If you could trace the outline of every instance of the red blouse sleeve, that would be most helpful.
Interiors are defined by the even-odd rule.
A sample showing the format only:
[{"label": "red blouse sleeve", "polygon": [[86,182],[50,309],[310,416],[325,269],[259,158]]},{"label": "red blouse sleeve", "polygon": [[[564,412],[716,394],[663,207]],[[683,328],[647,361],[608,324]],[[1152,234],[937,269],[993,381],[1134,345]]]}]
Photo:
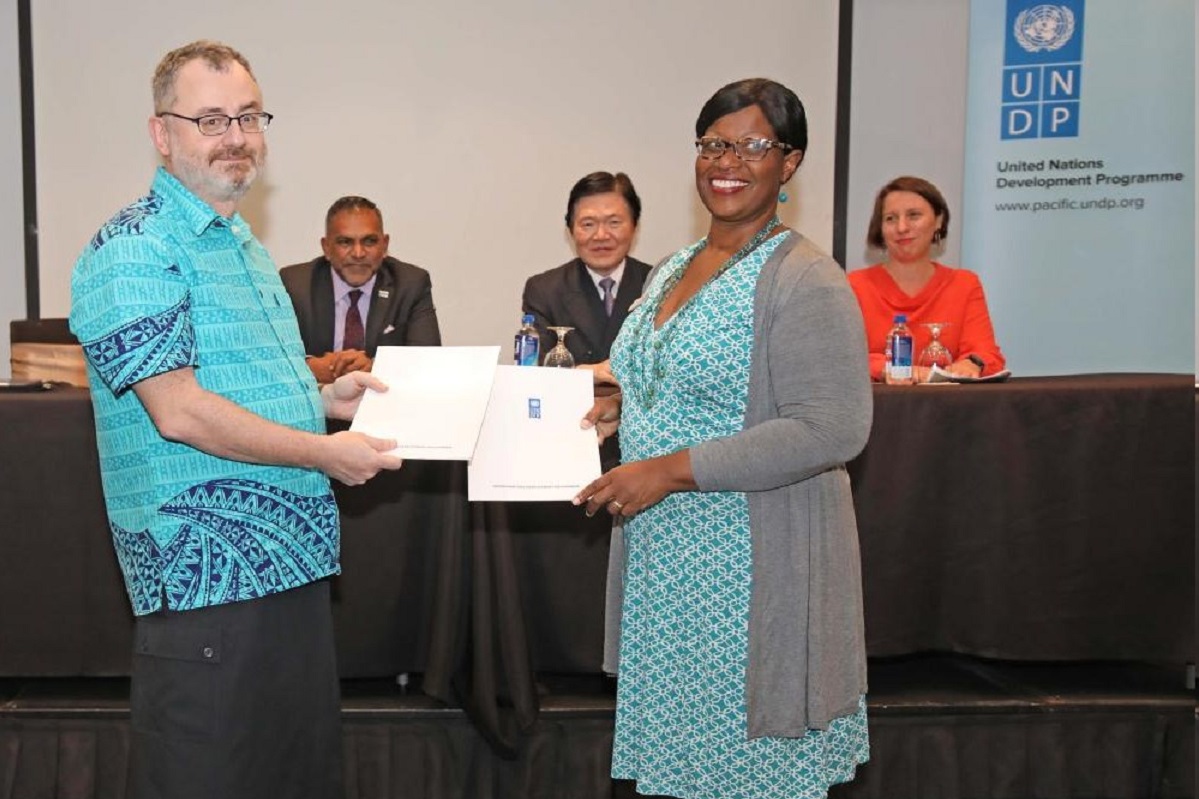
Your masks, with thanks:
[{"label": "red blouse sleeve", "polygon": [[973,273],[962,269],[962,278],[968,279],[965,301],[965,311],[960,340],[960,359],[972,354],[979,356],[984,362],[982,376],[990,375],[1003,370],[1006,365],[1006,360],[996,341],[980,279]]}]

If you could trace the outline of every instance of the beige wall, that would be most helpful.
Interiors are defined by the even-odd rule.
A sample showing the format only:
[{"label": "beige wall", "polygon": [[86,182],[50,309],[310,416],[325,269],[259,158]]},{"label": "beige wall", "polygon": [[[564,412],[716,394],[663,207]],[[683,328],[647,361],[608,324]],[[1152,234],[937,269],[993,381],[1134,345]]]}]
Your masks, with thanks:
[{"label": "beige wall", "polygon": [[0,377],[9,375],[10,349],[8,326],[10,319],[25,318],[25,298],[21,143],[16,0],[0,0],[0,188],[0,281]]},{"label": "beige wall", "polygon": [[812,145],[785,219],[831,249],[837,0],[767,0],[751,9],[757,23],[745,24],[725,1],[619,2],[597,6],[541,0],[423,3],[377,0],[353,6],[209,0],[202,14],[180,14],[176,3],[82,3],[77,0],[39,0],[34,6],[43,314],[64,315],[69,307],[69,270],[82,245],[113,211],[146,190],[156,160],[144,128],[150,110],[149,75],[164,50],[200,36],[222,39],[242,50],[252,62],[264,91],[266,108],[278,116],[268,136],[272,153],[266,179],[247,198],[245,213],[280,265],[316,256],[326,207],[339,194],[364,194],[380,202],[392,237],[392,254],[428,268],[447,344],[507,344],[517,324],[524,279],[572,257],[561,218],[568,189],[577,178],[594,169],[625,170],[643,198],[642,230],[634,254],[651,261],[703,234],[702,215],[693,190],[693,123],[703,100],[727,81],[757,75],[775,77],[795,89],[810,109]]},{"label": "beige wall", "polygon": [[958,0],[855,0],[852,80],[850,163],[848,192],[846,266],[849,270],[876,262],[879,254],[867,252],[865,237],[876,191],[893,177],[908,174],[926,177],[939,187],[950,207],[953,221],[942,258],[948,264],[960,264],[960,214],[963,181],[969,3]]}]

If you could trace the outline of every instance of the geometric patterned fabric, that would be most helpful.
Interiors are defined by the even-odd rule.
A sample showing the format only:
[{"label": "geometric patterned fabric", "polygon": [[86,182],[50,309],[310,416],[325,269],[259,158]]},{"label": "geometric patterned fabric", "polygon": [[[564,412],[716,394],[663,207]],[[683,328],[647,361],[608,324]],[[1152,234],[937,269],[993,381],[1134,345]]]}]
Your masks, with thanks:
[{"label": "geometric patterned fabric", "polygon": [[[752,555],[747,501],[744,492],[677,492],[625,521],[625,563],[616,724],[612,776],[636,780],[639,792],[695,799],[765,798],[812,799],[826,796],[829,785],[850,780],[869,755],[864,696],[855,714],[834,720],[827,730],[810,730],[802,738],[748,738],[745,693]],[[676,253],[647,288],[644,301],[629,315],[613,348],[611,366],[622,386],[621,446],[625,462],[648,459],[742,431],[746,406],[753,331],[753,297],[761,267],[784,237],[776,235],[705,287],[656,331],[652,325],[665,289],[674,283],[671,276],[686,268],[704,241]]]},{"label": "geometric patterned fabric", "polygon": [[316,470],[245,463],[217,457],[163,438],[130,387],[147,378],[190,365],[200,386],[276,423],[316,434],[325,433],[323,404],[308,366],[293,309],[274,263],[239,214],[225,219],[159,167],[148,195],[128,205],[102,226],[77,261],[72,278],[71,329],[82,343],[88,366],[103,486],[112,536],[134,612],[141,616],[163,607],[180,610],[251,599],[309,583],[339,571],[339,519],[327,476]]}]

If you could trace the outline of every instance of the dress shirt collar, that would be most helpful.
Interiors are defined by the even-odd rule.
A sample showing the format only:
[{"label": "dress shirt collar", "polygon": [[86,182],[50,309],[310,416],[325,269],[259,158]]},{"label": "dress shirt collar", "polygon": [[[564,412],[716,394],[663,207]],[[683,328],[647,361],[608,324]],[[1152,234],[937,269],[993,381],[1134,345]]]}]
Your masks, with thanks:
[{"label": "dress shirt collar", "polygon": [[152,183],[151,192],[174,204],[185,221],[188,229],[198,238],[213,224],[229,228],[240,244],[245,245],[251,238],[250,228],[238,212],[227,218],[218,213],[207,203],[191,191],[163,167],[158,166]]},{"label": "dress shirt collar", "polygon": [[627,259],[623,259],[617,267],[607,274],[602,274],[594,270],[584,263],[584,267],[594,284],[601,298],[603,297],[603,289],[600,285],[600,281],[605,278],[611,278],[614,282],[612,290],[614,296],[618,291],[625,267]]},{"label": "dress shirt collar", "polygon": [[360,286],[351,286],[342,279],[334,269],[330,268],[330,273],[332,280],[335,305],[348,305],[347,295],[356,288],[361,290],[367,301],[366,304],[359,303],[360,312],[365,313],[372,297],[377,277],[377,273],[371,277],[368,281]]}]

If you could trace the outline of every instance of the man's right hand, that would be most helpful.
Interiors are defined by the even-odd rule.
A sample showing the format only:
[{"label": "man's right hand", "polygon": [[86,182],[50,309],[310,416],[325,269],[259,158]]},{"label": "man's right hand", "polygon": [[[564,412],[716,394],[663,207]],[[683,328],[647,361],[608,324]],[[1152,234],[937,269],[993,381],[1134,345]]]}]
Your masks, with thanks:
[{"label": "man's right hand", "polygon": [[331,477],[347,485],[360,485],[376,475],[381,470],[395,470],[401,468],[402,460],[399,456],[384,454],[397,447],[395,440],[377,438],[353,431],[342,431],[325,437],[322,455],[317,467]]},{"label": "man's right hand", "polygon": [[306,361],[318,384],[324,385],[334,382],[337,378],[354,371],[369,371],[374,361],[361,350],[344,350],[335,352],[328,352],[320,356],[307,356]]},{"label": "man's right hand", "polygon": [[337,353],[328,352],[321,356],[307,356],[306,361],[318,384],[322,385],[334,382],[337,376],[336,371]]},{"label": "man's right hand", "polygon": [[363,350],[343,350],[335,353],[336,359],[334,369],[336,378],[355,371],[364,371],[369,372],[373,364],[373,360]]}]

